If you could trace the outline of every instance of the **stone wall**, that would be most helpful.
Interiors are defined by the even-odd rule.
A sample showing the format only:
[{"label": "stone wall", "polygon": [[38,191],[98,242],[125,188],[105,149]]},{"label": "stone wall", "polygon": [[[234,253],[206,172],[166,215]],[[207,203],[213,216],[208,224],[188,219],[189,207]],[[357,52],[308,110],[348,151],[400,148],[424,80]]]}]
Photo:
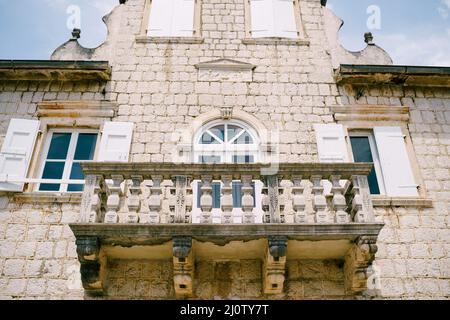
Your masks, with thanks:
[{"label": "stone wall", "polygon": [[[342,266],[342,262],[331,260],[320,261],[306,260],[297,260],[289,261],[287,265],[287,277],[285,294],[274,296],[265,296],[262,292],[262,260],[221,260],[219,261],[200,261],[196,263],[195,280],[195,299],[327,299],[349,299],[353,297],[345,297]],[[107,294],[106,299],[175,299],[172,283],[172,260],[114,260],[109,262],[107,281]]]}]

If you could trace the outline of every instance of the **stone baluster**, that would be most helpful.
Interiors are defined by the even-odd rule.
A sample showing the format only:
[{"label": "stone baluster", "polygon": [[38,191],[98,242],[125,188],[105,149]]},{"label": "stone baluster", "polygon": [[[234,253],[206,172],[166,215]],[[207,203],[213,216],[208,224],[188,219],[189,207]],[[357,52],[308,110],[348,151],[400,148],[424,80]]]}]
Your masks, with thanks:
[{"label": "stone baluster", "polygon": [[305,209],[306,207],[306,199],[304,195],[304,188],[301,184],[302,180],[302,176],[292,176],[293,185],[294,184],[292,188],[292,198],[293,208],[295,212],[295,214],[294,219],[295,223],[307,223],[307,217]]},{"label": "stone baluster", "polygon": [[253,213],[254,203],[254,198],[252,194],[253,193],[252,180],[253,177],[250,175],[243,175],[241,176],[242,184],[242,203],[243,219],[243,223],[252,224],[250,223],[255,223],[255,217]]},{"label": "stone baluster", "polygon": [[280,196],[279,180],[277,175],[270,175],[266,177],[267,192],[268,202],[268,207],[270,223],[281,223],[282,221],[280,211],[279,195]]},{"label": "stone baluster", "polygon": [[200,206],[201,210],[202,210],[200,219],[200,223],[212,223],[212,217],[211,212],[213,204],[212,191],[212,176],[210,175],[203,175],[205,176],[201,176],[202,185],[200,189],[201,194],[200,201]]},{"label": "stone baluster", "polygon": [[125,180],[122,175],[112,175],[111,177],[112,181],[112,185],[108,185],[108,196],[106,206],[105,223],[118,223],[118,213],[120,206],[120,199],[122,195],[121,183]]},{"label": "stone baluster", "polygon": [[175,176],[175,203],[173,223],[186,223],[186,200],[187,196],[186,192],[188,181],[186,176]]},{"label": "stone baluster", "polygon": [[331,192],[333,195],[331,206],[332,210],[334,210],[335,214],[335,223],[349,223],[349,216],[346,211],[347,205],[346,200],[344,194],[344,187],[341,186],[340,181],[341,176],[337,175],[332,175],[330,178],[332,185]]},{"label": "stone baluster", "polygon": [[162,189],[161,184],[162,180],[162,176],[156,175],[151,176],[153,184],[149,189],[150,194],[148,200],[149,212],[141,215],[140,220],[141,223],[150,223],[155,224],[160,222],[160,213],[162,205],[162,198],[161,200],[162,193]]},{"label": "stone baluster", "polygon": [[143,180],[143,177],[138,175],[131,176],[132,184],[129,188],[130,194],[127,200],[128,210],[129,211],[125,218],[125,223],[138,223],[138,213],[141,208],[141,204],[140,195],[142,192],[141,188],[141,184]]},{"label": "stone baluster", "polygon": [[[193,199],[193,194],[192,187],[191,189],[189,182],[188,185],[186,188],[186,206],[185,223],[191,223],[192,219],[192,215]],[[188,182],[190,181],[189,179]]]},{"label": "stone baluster", "polygon": [[313,209],[315,210],[316,214],[316,223],[326,223],[327,221],[327,215],[325,210],[326,210],[327,205],[326,198],[324,194],[324,189],[322,181],[322,176],[318,175],[314,175],[310,177],[313,184],[312,190],[314,195],[313,200]]},{"label": "stone baluster", "polygon": [[352,193],[352,198],[350,210],[350,214],[354,222],[362,223],[369,222],[373,222],[374,220],[373,206],[370,194],[370,191],[367,176],[356,175],[351,177],[352,184],[352,188],[350,192]]},{"label": "stone baluster", "polygon": [[221,201],[222,216],[221,223],[224,224],[229,224],[233,223],[232,212],[233,208],[232,185],[232,176],[230,175],[222,175],[222,177],[221,177],[223,185],[221,189],[222,190]]},{"label": "stone baluster", "polygon": [[85,178],[85,185],[84,187],[81,205],[81,222],[94,223],[100,222],[101,218],[101,211],[102,203],[101,194],[103,190],[103,185],[104,183],[102,175],[87,175]]},{"label": "stone baluster", "polygon": [[263,187],[262,190],[262,209],[264,213],[263,220],[264,223],[270,223],[270,212],[269,208],[270,206],[270,202],[268,193],[268,189],[267,187]]}]

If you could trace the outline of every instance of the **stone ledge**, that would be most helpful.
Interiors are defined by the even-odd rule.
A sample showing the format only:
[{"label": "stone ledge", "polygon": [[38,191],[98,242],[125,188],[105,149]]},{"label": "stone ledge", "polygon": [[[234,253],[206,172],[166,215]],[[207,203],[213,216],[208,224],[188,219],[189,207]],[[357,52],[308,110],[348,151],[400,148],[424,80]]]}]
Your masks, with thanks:
[{"label": "stone ledge", "polygon": [[55,203],[59,204],[68,203],[81,204],[82,193],[48,193],[33,192],[29,193],[18,193],[13,196],[13,202],[25,203],[46,204],[55,204]]},{"label": "stone ledge", "polygon": [[432,199],[427,198],[415,197],[394,197],[376,196],[372,196],[373,207],[418,207],[431,208],[433,207],[433,203]]},{"label": "stone ledge", "polygon": [[286,236],[290,240],[306,240],[310,241],[329,240],[354,240],[361,236],[377,236],[385,224],[379,223],[321,224],[199,224],[109,224],[99,223],[81,224],[77,223],[69,225],[76,237],[84,237],[88,236],[100,238],[102,244],[110,244],[126,246],[133,245],[153,245],[165,243],[175,236],[190,236],[194,239],[201,242],[209,242],[221,245],[237,240],[244,241],[256,240],[262,237],[275,236]]},{"label": "stone ledge", "polygon": [[299,39],[279,38],[246,38],[241,40],[243,44],[252,45],[299,45],[308,46],[310,45],[310,41],[305,39]]},{"label": "stone ledge", "polygon": [[334,106],[330,107],[330,108],[334,115],[336,121],[396,121],[409,122],[409,107],[401,106],[372,105],[346,105],[344,106]]},{"label": "stone ledge", "polygon": [[109,119],[114,117],[117,111],[117,104],[109,101],[44,101],[38,103],[37,113],[38,117],[58,117],[77,118],[84,117],[88,118],[93,117],[107,118]]},{"label": "stone ledge", "polygon": [[203,43],[204,39],[199,37],[160,37],[140,36],[136,36],[136,43],[165,43],[186,44],[199,44]]}]

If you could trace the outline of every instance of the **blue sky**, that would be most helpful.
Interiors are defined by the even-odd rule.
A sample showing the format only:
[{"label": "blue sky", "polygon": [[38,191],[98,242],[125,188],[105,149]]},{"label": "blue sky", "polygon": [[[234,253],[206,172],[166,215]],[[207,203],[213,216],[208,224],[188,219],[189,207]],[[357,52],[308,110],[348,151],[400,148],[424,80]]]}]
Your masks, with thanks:
[{"label": "blue sky", "polygon": [[[367,20],[373,16],[367,13],[367,8],[373,4],[380,9],[380,29],[372,29],[376,43],[388,51],[396,64],[417,65],[433,65],[450,66],[450,0],[329,0],[328,5],[345,23],[340,33],[341,42],[347,49],[355,51],[364,48],[363,33],[369,31]],[[72,4],[80,7],[82,36],[80,42],[87,47],[95,47],[101,44],[106,36],[106,28],[101,19],[106,14],[120,1],[117,0],[0,0],[0,59],[48,59],[55,48],[70,38],[71,31],[66,27],[71,14],[66,13]]]}]

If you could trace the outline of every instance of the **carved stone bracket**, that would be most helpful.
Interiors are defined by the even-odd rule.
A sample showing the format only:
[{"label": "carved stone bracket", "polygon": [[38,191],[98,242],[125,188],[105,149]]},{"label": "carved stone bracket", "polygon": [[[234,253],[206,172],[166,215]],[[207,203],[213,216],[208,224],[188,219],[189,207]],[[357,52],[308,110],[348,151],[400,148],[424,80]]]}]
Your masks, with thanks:
[{"label": "carved stone bracket", "polygon": [[192,249],[192,238],[188,236],[177,236],[173,238],[173,264],[174,285],[175,293],[177,297],[189,297],[193,295],[194,264],[193,254]]},{"label": "carved stone bracket", "polygon": [[82,283],[84,288],[89,295],[102,295],[104,291],[104,285],[106,258],[104,258],[100,251],[100,240],[96,237],[79,237],[76,239],[77,253],[81,265],[80,270]]},{"label": "carved stone bracket", "polygon": [[285,276],[286,255],[287,251],[287,240],[288,240],[286,236],[271,236],[268,240],[268,249],[265,260],[264,267],[264,276],[263,285],[265,294],[279,294],[283,292]]},{"label": "carved stone bracket", "polygon": [[367,289],[368,270],[375,258],[375,255],[378,249],[376,244],[377,236],[360,236],[351,247],[345,258],[344,270],[345,286],[347,292],[353,294],[357,294],[361,293]]}]

